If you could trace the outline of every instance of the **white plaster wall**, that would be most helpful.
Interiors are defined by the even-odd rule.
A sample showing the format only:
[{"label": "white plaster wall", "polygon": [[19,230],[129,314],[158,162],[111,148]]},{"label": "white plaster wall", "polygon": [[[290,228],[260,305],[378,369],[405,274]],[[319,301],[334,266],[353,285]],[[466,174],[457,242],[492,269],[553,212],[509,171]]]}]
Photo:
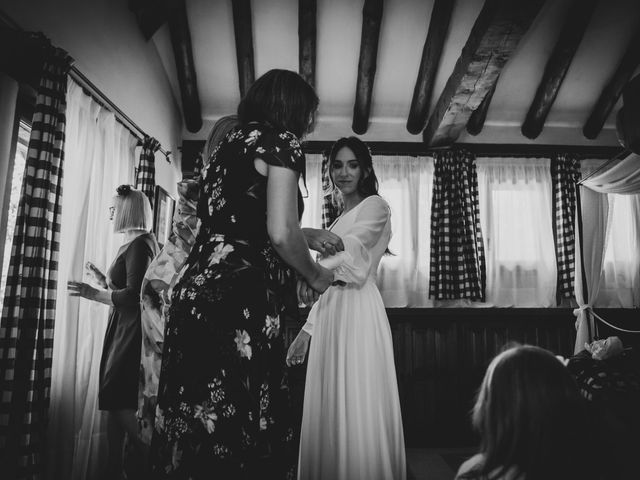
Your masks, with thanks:
[{"label": "white plaster wall", "polygon": [[42,31],[54,44],[66,50],[75,60],[76,67],[83,73],[125,113],[148,134],[158,139],[164,149],[172,151],[172,164],[167,163],[160,151],[156,155],[156,182],[175,196],[177,192],[175,184],[181,178],[180,167],[180,153],[177,147],[181,144],[182,118],[171,89],[170,84],[153,42],[146,42],[137,25],[134,14],[128,9],[127,0],[0,0],[0,8],[23,29],[30,31]]}]

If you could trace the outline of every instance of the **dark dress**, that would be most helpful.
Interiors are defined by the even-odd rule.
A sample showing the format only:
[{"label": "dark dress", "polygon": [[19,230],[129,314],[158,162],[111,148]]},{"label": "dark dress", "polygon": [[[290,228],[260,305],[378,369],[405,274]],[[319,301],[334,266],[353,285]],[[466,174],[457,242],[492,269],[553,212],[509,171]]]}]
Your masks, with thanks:
[{"label": "dark dress", "polygon": [[[157,478],[201,479],[294,478],[297,457],[290,412],[289,390],[286,377],[283,332],[285,310],[296,309],[294,272],[283,262],[270,243],[266,226],[266,177],[255,171],[254,160],[257,156],[269,164],[291,169],[303,175],[305,158],[294,134],[259,124],[251,124],[230,132],[213,153],[200,193],[198,215],[202,223],[197,239],[174,290],[166,327],[158,399],[159,406],[152,446],[152,465]],[[303,201],[298,191],[299,212]]]},{"label": "dark dress", "polygon": [[141,351],[141,331],[140,290],[143,278],[148,266],[157,253],[157,244],[153,235],[149,233],[138,236],[129,243],[113,262],[108,272],[107,277],[113,303],[105,336],[100,367],[99,410],[138,409],[138,387]]}]

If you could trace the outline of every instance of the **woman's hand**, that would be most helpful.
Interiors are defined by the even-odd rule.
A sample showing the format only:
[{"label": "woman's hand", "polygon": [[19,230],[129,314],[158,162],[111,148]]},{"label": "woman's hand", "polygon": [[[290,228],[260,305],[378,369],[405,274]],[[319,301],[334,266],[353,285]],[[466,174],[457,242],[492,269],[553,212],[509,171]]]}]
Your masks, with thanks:
[{"label": "woman's hand", "polygon": [[334,275],[333,271],[325,268],[319,264],[316,264],[316,275],[311,279],[306,279],[306,283],[307,283],[309,287],[319,294],[322,294],[334,281]]},{"label": "woman's hand", "polygon": [[305,330],[301,330],[297,336],[291,344],[287,352],[286,358],[286,362],[287,366],[297,365],[302,364],[308,351],[310,336]]},{"label": "woman's hand", "polygon": [[85,282],[68,281],[67,285],[70,296],[86,298],[90,300],[95,300],[98,290]]},{"label": "woman's hand", "polygon": [[344,250],[344,245],[341,238],[334,233],[327,230],[308,228],[304,228],[302,229],[309,248],[320,253],[325,256],[335,255],[336,253]]},{"label": "woman's hand", "polygon": [[107,288],[106,276],[91,262],[87,262],[85,265],[85,269],[89,277],[99,286],[105,289]]},{"label": "woman's hand", "polygon": [[303,303],[305,306],[310,307],[319,299],[320,294],[310,287],[305,280],[299,280],[297,286],[297,294],[299,302]]}]

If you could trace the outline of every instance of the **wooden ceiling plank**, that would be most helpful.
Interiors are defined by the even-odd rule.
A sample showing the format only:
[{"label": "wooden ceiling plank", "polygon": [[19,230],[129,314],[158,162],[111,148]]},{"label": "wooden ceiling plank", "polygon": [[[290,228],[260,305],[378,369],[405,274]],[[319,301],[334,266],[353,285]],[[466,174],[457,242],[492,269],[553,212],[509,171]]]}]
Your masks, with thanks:
[{"label": "wooden ceiling plank", "polygon": [[640,25],[637,26],[636,32],[627,47],[626,51],[617,68],[614,74],[602,91],[590,115],[583,128],[583,133],[586,138],[591,139],[595,139],[599,134],[603,127],[604,123],[615,106],[626,85],[631,78],[634,72],[640,63]]},{"label": "wooden ceiling plank", "polygon": [[418,74],[415,85],[406,127],[411,134],[418,134],[424,129],[429,111],[431,96],[450,22],[455,0],[435,0],[431,15],[428,33],[423,48],[422,56]]},{"label": "wooden ceiling plank", "polygon": [[530,139],[534,139],[538,137],[542,130],[547,117],[551,109],[588,25],[598,0],[574,0],[567,13],[566,19],[556,44],[550,57],[547,62],[543,76],[521,129],[523,135]]},{"label": "wooden ceiling plank", "polygon": [[316,21],[317,4],[316,0],[298,0],[298,25],[299,47],[299,73],[309,84],[315,87],[316,50],[317,35],[316,31],[317,25]]},{"label": "wooden ceiling plank", "polygon": [[201,104],[198,91],[197,78],[193,56],[190,28],[188,22],[185,0],[173,1],[168,21],[177,74],[180,88],[185,124],[189,132],[198,132],[202,126]]},{"label": "wooden ceiling plank", "polygon": [[487,94],[494,86],[501,71],[540,10],[544,0],[532,0],[525,2],[515,2],[508,0],[486,0],[484,5],[474,24],[465,45],[429,119],[427,126],[423,132],[423,141],[432,146],[448,145],[455,142],[471,115],[478,107]]},{"label": "wooden ceiling plank", "polygon": [[377,65],[377,57],[380,28],[383,11],[383,0],[365,0],[363,8],[363,19],[357,80],[352,129],[357,134],[365,134],[368,128],[373,87]]},{"label": "wooden ceiling plank", "polygon": [[243,98],[255,79],[252,20],[250,0],[231,0],[233,13],[233,19],[236,49],[237,64],[238,70],[240,94]]}]

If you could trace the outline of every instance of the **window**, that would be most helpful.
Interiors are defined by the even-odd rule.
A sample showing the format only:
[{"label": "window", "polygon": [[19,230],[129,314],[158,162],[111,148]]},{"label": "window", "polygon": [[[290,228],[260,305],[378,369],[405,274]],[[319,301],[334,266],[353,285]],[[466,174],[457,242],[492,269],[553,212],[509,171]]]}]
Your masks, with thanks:
[{"label": "window", "polygon": [[8,215],[7,228],[5,234],[2,267],[2,271],[0,279],[0,308],[3,303],[9,264],[11,255],[11,250],[16,219],[27,155],[29,138],[31,131],[31,125],[22,119],[19,124],[17,143],[13,165],[13,171],[11,183],[11,190],[10,201],[8,209]]},{"label": "window", "polygon": [[537,306],[546,307],[555,305],[556,272],[554,243],[552,225],[552,187],[548,159],[501,158],[497,159],[482,158],[476,161],[478,176],[481,224],[485,243],[487,266],[487,302],[496,306]]}]

